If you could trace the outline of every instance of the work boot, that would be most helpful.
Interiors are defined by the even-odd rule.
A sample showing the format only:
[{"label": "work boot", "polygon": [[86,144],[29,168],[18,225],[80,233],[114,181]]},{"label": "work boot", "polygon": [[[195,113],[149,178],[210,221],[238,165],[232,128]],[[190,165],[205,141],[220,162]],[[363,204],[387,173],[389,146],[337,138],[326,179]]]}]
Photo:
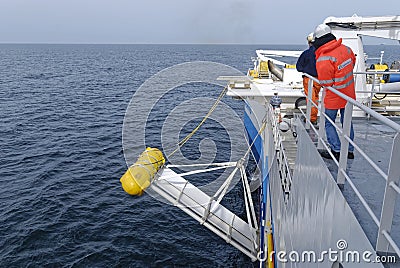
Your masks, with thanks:
[{"label": "work boot", "polygon": [[[330,156],[329,152],[324,150],[325,151],[321,151],[320,154],[323,157],[327,159],[332,159],[331,154]],[[331,151],[331,152],[335,158],[335,159],[339,161],[340,156],[340,152],[336,152],[332,150]]]},{"label": "work boot", "polygon": [[[318,121],[316,120],[314,121],[310,121],[312,125],[313,125],[315,129],[319,129]],[[303,115],[302,117],[301,117],[304,123],[306,123],[307,120],[306,119]]]},{"label": "work boot", "polygon": [[317,120],[313,121],[311,121],[311,124],[316,128],[314,129],[319,129],[319,126]]}]

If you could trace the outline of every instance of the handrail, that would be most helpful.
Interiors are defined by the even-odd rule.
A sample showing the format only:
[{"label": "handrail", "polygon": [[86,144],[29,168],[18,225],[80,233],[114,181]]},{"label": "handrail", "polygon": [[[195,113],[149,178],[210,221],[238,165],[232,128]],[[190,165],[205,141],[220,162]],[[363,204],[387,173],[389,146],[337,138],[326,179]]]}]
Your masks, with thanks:
[{"label": "handrail", "polygon": [[372,71],[358,72],[360,71],[354,72],[352,73],[355,74],[373,74],[371,75],[380,74],[400,74],[400,72],[399,71],[395,72],[397,71],[378,71],[370,70]]},{"label": "handrail", "polygon": [[[385,124],[398,132],[400,132],[400,125],[387,118],[368,107],[362,104],[342,93],[336,89],[332,87],[324,87],[335,93],[337,95],[349,102],[353,105],[356,106],[368,114],[369,114],[379,121]],[[308,74],[304,73],[304,74],[315,82],[319,83],[319,80],[313,77]]]},{"label": "handrail", "polygon": [[351,187],[358,197],[363,205],[366,209],[370,216],[373,220],[375,224],[376,224],[378,228],[380,224],[380,222],[374,213],[371,208],[358,190],[354,183],[346,173],[344,170],[340,170],[344,175],[349,183]]},{"label": "handrail", "polygon": [[400,256],[400,250],[396,243],[395,242],[386,230],[385,230],[382,232],[385,237],[388,241],[390,245],[394,248],[395,251],[398,256]]},{"label": "handrail", "polygon": [[[388,175],[380,168],[378,166],[366,153],[364,153],[360,147],[352,141],[351,140],[349,137],[345,136],[344,138],[350,143],[354,146],[354,147],[375,170],[382,176],[385,181],[387,181]],[[340,132],[342,133],[341,129]]]},{"label": "handrail", "polygon": [[[275,156],[279,162],[279,164],[283,166],[284,168],[284,172],[280,175],[284,178],[280,178],[288,183],[288,185],[282,185],[285,191],[288,191],[293,180],[292,178],[292,174],[290,173],[290,169],[289,164],[287,160],[287,156],[284,149],[282,137],[280,133],[276,116],[274,113],[274,111],[273,107],[269,104],[268,109],[268,122],[270,125],[272,129],[272,135],[274,140],[275,148],[278,152],[276,152]],[[282,180],[281,182],[283,184]]]},{"label": "handrail", "polygon": [[[329,120],[340,133],[342,137],[342,143],[340,151],[340,158],[338,163],[329,150],[328,151],[331,155],[338,167],[337,184],[343,185],[346,179],[374,222],[379,227],[377,241],[375,248],[377,252],[389,252],[389,246],[400,256],[400,252],[399,248],[390,235],[393,222],[393,218],[395,207],[396,198],[400,193],[400,188],[398,184],[400,183],[400,168],[396,166],[400,160],[400,125],[378,113],[370,108],[358,102],[334,88],[329,86],[325,88],[347,101],[343,123],[343,131],[321,110],[321,117]],[[353,106],[357,107],[363,111],[369,116],[373,116],[378,121],[388,126],[397,132],[393,140],[390,162],[387,173],[383,172],[350,138],[350,129]],[[367,161],[386,181],[385,193],[383,198],[383,202],[381,212],[381,216],[379,221],[369,205],[360,193],[346,172],[347,162],[347,152],[349,143],[353,145],[354,147]],[[313,81],[309,85],[309,94],[305,97],[308,99],[306,121],[308,123],[310,116],[311,104],[319,108],[311,99],[310,92],[314,82],[319,83],[319,80],[305,73],[303,74]],[[318,140],[323,141],[323,132],[318,133]],[[381,72],[383,74],[398,73],[400,72]],[[355,72],[355,74],[364,74],[362,73],[372,74],[365,72]],[[322,144],[327,150],[328,146],[322,141]],[[323,102],[321,105],[322,110],[325,108]],[[373,72],[374,76],[380,72]]]},{"label": "handrail", "polygon": [[393,182],[392,181],[389,185],[399,194],[400,194],[400,187]]},{"label": "handrail", "polygon": [[[360,147],[352,141],[349,137],[345,136],[344,137],[349,143],[353,145],[355,150],[357,150],[372,167],[381,175],[383,179],[387,181],[388,175],[374,162],[373,161],[368,155],[364,153]],[[324,115],[328,121],[330,121],[334,128],[341,134],[343,134],[343,131],[329,118],[328,118],[324,112],[320,111],[320,113]],[[317,133],[316,129],[312,124],[308,124],[313,130],[316,134]],[[312,105],[318,109],[318,105],[316,104],[312,101],[310,101],[311,105]],[[303,116],[307,117],[307,115],[300,108],[300,112],[301,112]],[[322,144],[325,149],[329,152],[327,145],[326,146],[323,142]],[[339,166],[339,164],[335,158],[333,158],[333,159],[337,166]],[[319,136],[319,140],[323,141],[324,140],[320,137]],[[307,125],[306,123],[306,127],[307,129]]]}]

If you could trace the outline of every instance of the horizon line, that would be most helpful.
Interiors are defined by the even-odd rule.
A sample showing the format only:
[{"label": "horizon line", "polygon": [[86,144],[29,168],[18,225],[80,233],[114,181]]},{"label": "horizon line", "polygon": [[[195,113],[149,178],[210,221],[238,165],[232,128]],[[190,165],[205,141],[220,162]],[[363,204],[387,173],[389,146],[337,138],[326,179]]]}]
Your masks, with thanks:
[{"label": "horizon line", "polygon": [[[0,45],[247,45],[245,46],[254,45],[254,46],[261,45],[287,45],[300,46],[305,44],[282,43],[269,43],[271,44],[263,43],[141,43],[109,42],[111,43],[95,42],[92,43],[88,42],[80,42],[82,43],[76,42],[1,42],[0,40]],[[366,45],[387,45],[394,46],[398,44],[389,44],[381,43],[379,44],[363,44]]]},{"label": "horizon line", "polygon": [[0,44],[43,44],[66,45],[303,45],[301,44],[295,44],[273,43],[269,44],[265,43],[189,43],[191,42],[185,43],[157,43],[151,42],[147,43],[143,42],[137,43],[131,42],[133,43],[125,42],[1,42],[0,40]]}]

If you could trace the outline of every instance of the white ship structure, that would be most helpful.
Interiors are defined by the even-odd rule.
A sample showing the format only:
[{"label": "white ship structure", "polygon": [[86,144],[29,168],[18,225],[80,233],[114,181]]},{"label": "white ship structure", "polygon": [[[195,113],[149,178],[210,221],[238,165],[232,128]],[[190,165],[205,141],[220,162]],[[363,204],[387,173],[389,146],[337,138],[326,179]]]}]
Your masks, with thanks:
[{"label": "white ship structure", "polygon": [[[400,209],[399,204],[400,186],[400,126],[396,118],[400,111],[400,66],[394,61],[389,67],[381,61],[368,67],[363,45],[363,36],[400,40],[400,16],[364,17],[353,16],[340,18],[330,17],[323,22],[331,27],[332,33],[355,52],[357,60],[354,71],[357,99],[353,100],[331,87],[321,89],[321,100],[328,89],[348,100],[343,127],[336,123],[342,146],[339,160],[322,160],[319,150],[329,150],[324,131],[325,114],[323,102],[316,104],[310,101],[305,104],[305,97],[311,100],[311,96],[305,96],[302,81],[302,75],[284,59],[299,57],[301,51],[256,50],[257,58],[253,58],[254,68],[249,70],[247,76],[223,76],[218,79],[227,81],[225,94],[244,101],[244,124],[248,140],[249,148],[245,156],[253,155],[257,163],[258,171],[252,180],[247,178],[243,161],[206,165],[194,171],[178,174],[172,165],[166,165],[162,153],[156,149],[148,148],[121,179],[124,189],[131,194],[139,194],[148,187],[241,251],[261,267],[379,267],[400,265]],[[185,176],[202,172],[229,168],[233,170],[213,196],[206,194],[187,180]],[[220,204],[236,173],[241,174],[247,218],[242,219]],[[319,109],[319,129],[311,124],[309,119],[312,104]],[[346,159],[349,142],[354,145],[356,158],[352,160]],[[356,134],[355,143],[349,139],[351,118],[355,126]],[[381,195],[369,194],[368,189],[378,188],[380,184],[383,188]],[[270,102],[273,97],[282,99],[281,105],[273,107]],[[383,132],[385,136],[385,142],[379,142]],[[255,193],[259,193],[258,198],[253,198]]]}]

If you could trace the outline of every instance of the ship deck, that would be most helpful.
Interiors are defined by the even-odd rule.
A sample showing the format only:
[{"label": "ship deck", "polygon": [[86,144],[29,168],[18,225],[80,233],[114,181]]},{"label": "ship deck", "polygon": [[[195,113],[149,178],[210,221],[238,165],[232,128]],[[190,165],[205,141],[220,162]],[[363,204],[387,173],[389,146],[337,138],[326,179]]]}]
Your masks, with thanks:
[{"label": "ship deck", "polygon": [[[393,139],[396,132],[390,128],[373,119],[361,118],[353,118],[353,122],[355,134],[355,143],[385,172],[388,170]],[[355,159],[348,159],[347,171],[353,183],[371,208],[376,217],[380,219],[386,183],[385,179],[376,172],[367,161],[359,153],[355,152]],[[350,185],[346,181],[341,191],[374,248],[377,241],[378,232],[378,228]],[[297,148],[296,143],[291,131],[280,134],[282,134],[286,154],[290,170],[293,171],[296,159],[296,152]],[[396,202],[392,228],[390,234],[396,243],[400,244],[400,198],[397,198]],[[338,170],[336,163],[332,160],[323,158],[324,162],[327,166],[333,177],[336,178]],[[318,139],[316,134],[311,128],[307,131],[313,143],[317,146]],[[400,118],[396,117],[391,117],[393,121],[400,123]],[[386,267],[398,267],[399,264],[391,264]]]},{"label": "ship deck", "polygon": [[[359,118],[353,120],[355,135],[355,141],[360,148],[384,171],[388,170],[390,155],[392,148],[392,142],[396,132],[390,128],[381,124],[375,120],[371,120]],[[380,218],[386,182],[371,166],[361,155],[355,152],[355,158],[348,160],[347,170],[350,177],[377,217]],[[345,184],[342,192],[365,232],[372,245],[375,246],[378,233],[378,229],[350,186]],[[392,238],[398,243],[400,243],[400,198],[397,198],[395,211],[391,233]],[[333,160],[325,159],[324,161],[335,178],[338,169]],[[398,117],[393,119],[400,124]]]}]

